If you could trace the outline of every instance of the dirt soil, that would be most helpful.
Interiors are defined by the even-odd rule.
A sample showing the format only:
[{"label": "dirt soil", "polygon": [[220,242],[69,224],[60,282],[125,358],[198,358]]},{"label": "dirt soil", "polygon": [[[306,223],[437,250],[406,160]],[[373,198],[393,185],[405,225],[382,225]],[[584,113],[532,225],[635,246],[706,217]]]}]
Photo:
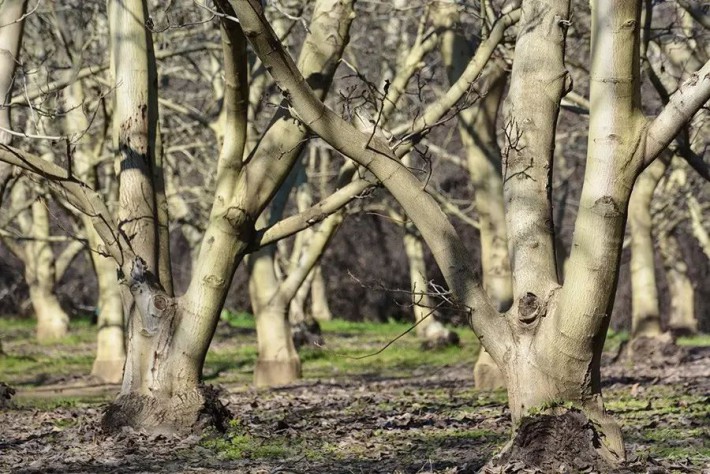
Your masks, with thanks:
[{"label": "dirt soil", "polygon": [[[209,432],[180,437],[149,436],[127,431],[108,437],[99,430],[103,407],[118,393],[118,386],[103,385],[74,374],[87,373],[91,363],[93,334],[89,328],[69,345],[52,348],[33,344],[29,328],[5,339],[17,365],[31,358],[45,362],[14,371],[0,359],[0,373],[12,374],[17,392],[9,406],[0,407],[0,473],[174,473],[185,472],[222,473],[470,473],[479,471],[509,440],[511,427],[505,392],[479,392],[472,385],[473,348],[467,338],[463,348],[422,353],[415,338],[402,340],[382,354],[389,362],[379,367],[376,358],[347,361],[330,354],[304,353],[307,379],[300,384],[278,389],[258,391],[249,387],[250,370],[236,363],[253,354],[253,331],[220,326],[206,372],[222,391],[221,397],[234,416],[226,433]],[[710,346],[684,349],[685,355],[669,364],[653,359],[632,362],[609,354],[603,373],[606,408],[622,426],[629,462],[616,472],[710,472]],[[376,335],[328,333],[333,348],[364,347],[367,352],[379,347],[392,336],[377,328]],[[501,473],[546,472],[512,462]],[[581,462],[561,472],[591,472]],[[418,355],[422,359],[412,366],[401,364]],[[0,397],[5,402],[10,393],[4,385]],[[50,365],[61,356],[64,366]],[[400,364],[396,372],[383,370],[393,365]],[[324,364],[341,361],[335,368]],[[243,352],[222,352],[229,348]]]},{"label": "dirt soil", "polygon": [[[225,389],[223,397],[236,418],[227,434],[211,433],[180,438],[148,437],[130,431],[106,438],[98,429],[102,409],[100,405],[78,403],[47,409],[19,407],[4,410],[0,416],[0,472],[22,473],[236,472],[295,473],[476,472],[506,442],[511,425],[502,393],[484,394],[473,390],[469,366],[458,365],[407,378],[373,379],[364,378],[343,382],[310,382],[277,390],[259,391],[238,387]],[[710,469],[708,438],[710,434],[710,349],[694,350],[686,362],[678,366],[614,366],[605,370],[609,410],[622,421],[630,461],[618,472],[699,472]],[[686,458],[650,456],[663,441],[642,433],[664,433],[673,434],[677,430],[685,434],[672,441],[691,450]],[[534,472],[512,465],[507,472]]]}]

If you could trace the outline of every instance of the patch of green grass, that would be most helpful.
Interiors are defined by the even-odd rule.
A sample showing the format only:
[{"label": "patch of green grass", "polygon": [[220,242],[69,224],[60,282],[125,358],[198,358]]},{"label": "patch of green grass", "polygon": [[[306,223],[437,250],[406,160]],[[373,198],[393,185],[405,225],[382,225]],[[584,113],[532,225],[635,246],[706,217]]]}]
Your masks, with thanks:
[{"label": "patch of green grass", "polygon": [[629,335],[627,331],[616,331],[609,329],[607,333],[603,350],[606,352],[617,352],[621,344],[629,340]]},{"label": "patch of green grass", "polygon": [[236,328],[249,329],[255,329],[255,323],[253,315],[246,312],[233,312],[225,309],[221,312],[220,319],[226,322],[231,326]]},{"label": "patch of green grass", "polygon": [[470,363],[472,367],[479,348],[479,342],[468,328],[456,328],[461,340],[461,346],[451,346],[435,350],[422,350],[420,341],[416,336],[411,324],[391,321],[387,323],[357,322],[334,320],[321,323],[321,327],[326,346],[322,348],[304,348],[299,351],[303,367],[304,378],[321,378],[372,375],[387,377],[398,376],[410,376],[415,370],[460,363]]},{"label": "patch of green grass", "polygon": [[710,346],[710,334],[699,334],[691,336],[685,337],[681,337],[677,339],[676,343],[681,346],[702,347],[706,347]]},{"label": "patch of green grass", "polygon": [[78,397],[74,396],[65,396],[59,395],[51,397],[28,397],[18,396],[13,399],[13,404],[20,409],[30,409],[44,411],[49,411],[61,408],[96,407],[112,400],[115,396],[112,394],[105,395],[85,396]]},{"label": "patch of green grass", "polygon": [[296,447],[291,445],[285,438],[279,437],[268,438],[255,436],[248,432],[238,419],[230,421],[230,427],[226,435],[218,437],[207,438],[203,440],[202,445],[209,449],[214,450],[220,458],[233,460],[238,459],[281,459],[291,457],[295,455],[299,452]]},{"label": "patch of green grass", "polygon": [[60,356],[56,354],[52,355],[35,354],[30,356],[14,356],[10,355],[0,356],[3,368],[2,372],[2,376],[7,378],[8,381],[18,380],[22,379],[27,380],[33,374],[39,378],[41,378],[45,375],[55,376],[64,374],[68,375],[85,373],[89,373],[93,360],[93,356],[80,354],[76,355],[63,354]]}]

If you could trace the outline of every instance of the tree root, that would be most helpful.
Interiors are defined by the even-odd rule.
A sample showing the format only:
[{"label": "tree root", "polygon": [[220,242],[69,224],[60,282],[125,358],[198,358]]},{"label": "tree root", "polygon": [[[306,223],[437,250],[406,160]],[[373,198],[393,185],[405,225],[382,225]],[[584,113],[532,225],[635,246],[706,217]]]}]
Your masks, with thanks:
[{"label": "tree root", "polygon": [[582,411],[573,408],[565,409],[559,414],[542,414],[524,418],[512,439],[500,454],[495,457],[480,471],[487,474],[529,472],[608,472],[614,469],[621,459],[616,459],[605,449],[603,428],[591,421]]},{"label": "tree root", "polygon": [[630,340],[626,346],[626,358],[633,362],[653,366],[660,366],[677,365],[683,362],[688,352],[683,348],[675,344],[673,336],[669,333],[664,333],[657,336],[640,336]]},{"label": "tree root", "polygon": [[12,398],[15,393],[14,389],[5,383],[0,382],[0,408],[9,408],[12,404]]},{"label": "tree root", "polygon": [[232,418],[231,414],[218,398],[218,391],[211,386],[201,386],[193,390],[168,396],[153,396],[135,393],[122,394],[106,408],[101,423],[103,431],[108,434],[130,428],[152,434],[171,434],[193,432],[198,432],[208,427],[213,427],[220,431],[226,431],[227,422]]}]

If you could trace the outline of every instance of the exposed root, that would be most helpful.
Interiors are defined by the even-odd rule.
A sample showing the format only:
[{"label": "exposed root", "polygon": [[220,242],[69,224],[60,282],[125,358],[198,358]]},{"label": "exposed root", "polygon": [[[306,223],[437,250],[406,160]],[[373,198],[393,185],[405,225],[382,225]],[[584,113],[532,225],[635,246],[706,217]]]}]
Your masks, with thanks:
[{"label": "exposed root", "polygon": [[428,324],[420,336],[422,338],[422,342],[421,346],[423,350],[434,350],[451,346],[459,345],[460,339],[456,332],[448,329],[438,321],[433,321]]},{"label": "exposed root", "polygon": [[153,434],[170,434],[200,431],[207,427],[213,427],[220,431],[225,431],[228,421],[233,416],[218,398],[218,391],[211,386],[200,386],[194,390],[173,395],[172,397],[158,397],[134,393],[120,395],[117,399],[106,408],[102,421],[103,432],[110,433],[130,428]]},{"label": "exposed root", "polygon": [[633,362],[656,367],[660,367],[670,365],[677,365],[683,362],[687,354],[685,349],[675,344],[674,339],[670,333],[666,333],[653,337],[640,336],[629,341],[626,347],[626,352],[627,358]]},{"label": "exposed root", "polygon": [[14,389],[5,383],[0,382],[0,408],[9,408],[12,403],[11,399],[15,393]]},{"label": "exposed root", "polygon": [[530,472],[608,472],[614,468],[603,455],[604,449],[602,441],[604,437],[598,425],[592,422],[578,409],[569,409],[558,415],[544,414],[528,417],[523,419],[514,437],[504,450],[487,464],[481,471],[488,474],[499,473]]},{"label": "exposed root", "polygon": [[309,320],[297,323],[291,326],[292,337],[295,348],[298,349],[302,347],[322,347],[325,343],[321,331],[319,323],[314,320]]}]

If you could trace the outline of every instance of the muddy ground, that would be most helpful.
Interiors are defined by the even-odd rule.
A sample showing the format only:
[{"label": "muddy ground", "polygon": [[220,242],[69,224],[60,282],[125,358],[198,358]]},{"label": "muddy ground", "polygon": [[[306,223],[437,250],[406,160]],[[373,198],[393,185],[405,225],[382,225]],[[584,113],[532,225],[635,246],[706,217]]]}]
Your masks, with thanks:
[{"label": "muddy ground", "polygon": [[[319,368],[318,377],[309,377],[308,360],[304,363],[307,379],[301,384],[274,390],[255,391],[242,380],[229,379],[229,370],[213,360],[214,381],[223,386],[223,399],[235,417],[227,434],[205,433],[180,438],[148,437],[131,431],[107,438],[97,429],[102,409],[118,387],[98,385],[89,378],[45,375],[42,383],[20,384],[13,407],[0,412],[0,472],[33,473],[243,472],[248,473],[415,473],[434,472],[459,473],[476,472],[507,442],[511,426],[503,392],[481,393],[472,388],[470,339],[459,352],[445,351],[446,357],[434,355],[429,359],[448,361],[442,365],[426,365],[408,371],[343,373],[341,366],[328,375]],[[606,407],[622,424],[629,461],[619,472],[710,472],[710,347],[688,348],[682,364],[653,364],[618,362],[604,369]],[[339,334],[351,344],[378,345],[361,332],[354,335]],[[233,340],[233,331],[223,330],[213,346],[218,348]],[[406,352],[415,341],[406,341],[387,350]],[[79,340],[75,351],[89,350]],[[4,378],[22,382],[21,374]],[[585,472],[583,465],[567,472]],[[246,374],[249,367],[240,367],[239,374]]]}]

